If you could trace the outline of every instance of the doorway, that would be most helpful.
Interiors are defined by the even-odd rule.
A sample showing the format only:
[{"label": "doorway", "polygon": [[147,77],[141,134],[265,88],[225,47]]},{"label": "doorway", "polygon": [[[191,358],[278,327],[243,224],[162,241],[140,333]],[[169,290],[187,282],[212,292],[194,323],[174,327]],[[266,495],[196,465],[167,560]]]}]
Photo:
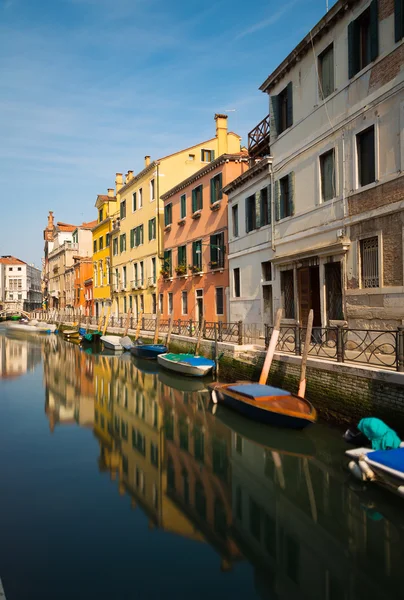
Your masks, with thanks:
[{"label": "doorway", "polygon": [[262,289],[263,291],[263,325],[273,325],[273,313],[272,290],[272,285],[263,285]]},{"label": "doorway", "polygon": [[197,289],[196,292],[196,318],[199,323],[202,321],[203,316],[204,312],[203,308],[203,290],[201,289]]},{"label": "doorway", "polygon": [[300,322],[303,327],[307,326],[308,315],[310,310],[313,309],[313,328],[322,328],[321,317],[320,292],[319,266],[311,266],[298,269],[298,287],[299,309]]}]

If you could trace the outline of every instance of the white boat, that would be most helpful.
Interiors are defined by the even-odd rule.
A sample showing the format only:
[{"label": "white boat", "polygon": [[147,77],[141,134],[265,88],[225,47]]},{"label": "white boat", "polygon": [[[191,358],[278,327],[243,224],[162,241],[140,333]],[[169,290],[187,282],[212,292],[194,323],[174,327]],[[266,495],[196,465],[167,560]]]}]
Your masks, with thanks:
[{"label": "white boat", "polygon": [[46,326],[40,327],[36,325],[15,323],[11,323],[6,327],[10,330],[14,332],[20,332],[37,334],[41,334],[51,332],[50,326],[44,327]]},{"label": "white boat", "polygon": [[157,360],[160,365],[168,370],[183,374],[184,375],[198,377],[202,377],[210,373],[215,366],[215,362],[213,360],[200,356],[196,356],[193,354],[183,354],[165,353],[157,356]]},{"label": "white boat", "polygon": [[130,337],[129,336],[125,336],[120,338],[120,343],[124,350],[129,350],[134,347],[134,345]]},{"label": "white boat", "polygon": [[36,327],[40,330],[53,333],[56,331],[57,327],[55,324],[40,322]]},{"label": "white boat", "polygon": [[348,465],[349,469],[354,476],[362,481],[372,481],[397,493],[399,496],[404,497],[404,446],[403,442],[399,448],[386,450],[374,450],[370,448],[362,447],[349,450],[344,453],[351,459]]},{"label": "white boat", "polygon": [[101,336],[100,340],[103,342],[105,348],[111,350],[117,351],[121,351],[124,349],[120,342],[121,338],[120,336],[107,335],[105,336]]}]

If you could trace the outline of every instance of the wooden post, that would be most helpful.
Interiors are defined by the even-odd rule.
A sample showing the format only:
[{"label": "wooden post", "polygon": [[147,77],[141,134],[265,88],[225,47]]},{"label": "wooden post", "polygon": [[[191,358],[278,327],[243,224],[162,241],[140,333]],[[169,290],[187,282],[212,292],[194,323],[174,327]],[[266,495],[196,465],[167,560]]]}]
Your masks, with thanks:
[{"label": "wooden post", "polygon": [[304,397],[306,388],[306,367],[308,355],[312,332],[314,314],[312,308],[309,312],[307,324],[306,334],[303,353],[302,354],[301,369],[299,385],[298,392],[298,396]]},{"label": "wooden post", "polygon": [[98,324],[98,331],[101,331],[102,324],[104,312],[104,307],[102,307],[101,313]]},{"label": "wooden post", "polygon": [[264,385],[266,384],[271,365],[277,344],[279,338],[280,330],[280,326],[283,310],[284,309],[278,309],[276,316],[274,327],[271,337],[266,356],[259,380],[259,384]]},{"label": "wooden post", "polygon": [[108,307],[107,314],[105,320],[105,322],[104,327],[102,333],[104,337],[107,329],[107,328],[110,316],[111,308],[112,307]]},{"label": "wooden post", "polygon": [[131,309],[129,309],[127,315],[125,326],[124,334],[123,335],[124,337],[127,336],[128,331],[129,327],[130,320],[131,314]]},{"label": "wooden post", "polygon": [[198,353],[202,336],[203,329],[205,324],[205,320],[203,317],[199,325],[199,329],[197,341],[195,351],[195,355],[198,355]]},{"label": "wooden post", "polygon": [[[218,379],[219,371],[219,366],[218,345],[218,323],[214,322],[214,344],[215,364],[215,375],[216,379]],[[219,323],[219,332],[220,330],[220,321]]]},{"label": "wooden post", "polygon": [[173,315],[171,315],[169,320],[168,331],[166,341],[166,346],[168,347],[170,342],[173,325],[174,319],[173,320]]},{"label": "wooden post", "polygon": [[136,329],[135,339],[137,340],[139,337],[140,332],[140,328],[142,321],[142,317],[143,313],[138,313],[138,315]]},{"label": "wooden post", "polygon": [[155,331],[153,341],[154,344],[157,344],[158,340],[159,329],[160,323],[160,318],[161,316],[159,311],[156,316]]}]

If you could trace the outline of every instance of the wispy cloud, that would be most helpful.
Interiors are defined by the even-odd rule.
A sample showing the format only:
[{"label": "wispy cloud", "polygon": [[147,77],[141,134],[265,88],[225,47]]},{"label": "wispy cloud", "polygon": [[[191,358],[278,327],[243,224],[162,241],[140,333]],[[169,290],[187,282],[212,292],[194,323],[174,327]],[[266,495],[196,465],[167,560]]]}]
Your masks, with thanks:
[{"label": "wispy cloud", "polygon": [[295,5],[296,5],[299,0],[293,0],[286,4],[268,18],[257,22],[244,30],[237,35],[235,39],[239,39],[271,26],[275,24]]}]

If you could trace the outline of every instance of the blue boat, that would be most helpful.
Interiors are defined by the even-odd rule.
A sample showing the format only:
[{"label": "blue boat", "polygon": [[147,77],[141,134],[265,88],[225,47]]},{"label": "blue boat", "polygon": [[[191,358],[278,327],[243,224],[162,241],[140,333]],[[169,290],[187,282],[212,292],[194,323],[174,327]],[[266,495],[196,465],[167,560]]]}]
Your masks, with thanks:
[{"label": "blue boat", "polygon": [[372,481],[381,486],[394,492],[403,498],[404,496],[404,446],[399,448],[386,450],[374,450],[364,447],[346,451],[346,455],[352,459],[349,463],[348,467],[353,475],[362,481]]},{"label": "blue boat", "polygon": [[152,360],[157,359],[158,355],[168,352],[167,346],[158,344],[144,344],[141,340],[137,340],[134,345],[130,350],[133,356],[144,359],[148,360]]},{"label": "blue boat", "polygon": [[226,384],[215,382],[208,387],[211,389],[213,402],[222,404],[253,420],[270,425],[294,429],[302,429],[316,421],[317,417],[316,411],[309,401],[280,388],[256,383]]}]

